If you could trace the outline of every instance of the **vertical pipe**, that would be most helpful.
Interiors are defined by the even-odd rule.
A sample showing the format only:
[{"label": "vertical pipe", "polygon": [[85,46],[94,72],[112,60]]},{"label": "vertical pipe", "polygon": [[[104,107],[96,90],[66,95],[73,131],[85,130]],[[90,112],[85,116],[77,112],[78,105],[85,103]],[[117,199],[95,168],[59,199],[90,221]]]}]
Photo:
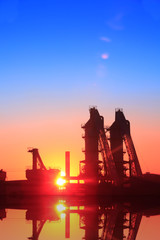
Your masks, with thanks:
[{"label": "vertical pipe", "polygon": [[33,157],[33,168],[32,166],[33,170],[37,170],[37,149],[33,149],[32,151]]},{"label": "vertical pipe", "polygon": [[71,152],[67,151],[65,153],[65,166],[66,178],[69,179],[70,177],[70,153]]},{"label": "vertical pipe", "polygon": [[65,223],[65,238],[70,238],[70,213],[68,212],[66,212]]}]

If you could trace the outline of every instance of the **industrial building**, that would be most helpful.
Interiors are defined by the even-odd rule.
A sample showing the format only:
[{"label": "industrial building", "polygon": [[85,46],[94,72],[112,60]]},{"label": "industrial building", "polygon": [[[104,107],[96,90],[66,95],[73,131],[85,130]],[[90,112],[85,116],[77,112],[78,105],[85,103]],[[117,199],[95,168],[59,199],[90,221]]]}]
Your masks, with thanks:
[{"label": "industrial building", "polygon": [[26,170],[26,181],[5,181],[6,173],[1,170],[0,175],[0,181],[1,195],[79,195],[77,196],[89,195],[160,195],[160,175],[146,173],[148,174],[143,174],[131,135],[130,122],[126,119],[122,109],[116,109],[115,114],[115,120],[110,127],[105,127],[104,122],[104,118],[99,113],[96,107],[91,107],[89,110],[90,114],[90,118],[82,127],[84,131],[84,136],[83,134],[85,148],[84,153],[84,160],[80,161],[79,176],[70,176],[70,152],[66,152],[65,156],[66,175],[61,177],[59,169],[47,169],[42,160],[39,154],[38,149],[34,148],[29,150],[32,155],[32,170]]}]

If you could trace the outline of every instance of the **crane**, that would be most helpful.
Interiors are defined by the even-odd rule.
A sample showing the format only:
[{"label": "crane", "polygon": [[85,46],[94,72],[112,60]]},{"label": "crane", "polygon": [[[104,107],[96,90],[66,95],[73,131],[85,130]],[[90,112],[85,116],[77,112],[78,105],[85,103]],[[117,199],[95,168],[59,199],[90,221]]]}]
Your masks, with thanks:
[{"label": "crane", "polygon": [[47,169],[44,164],[41,158],[37,148],[32,148],[31,150],[30,148],[28,152],[32,153],[32,169],[27,169],[26,172],[26,177],[29,181],[40,182],[51,182],[55,181],[56,184],[56,181],[60,175],[60,170],[58,169]]}]

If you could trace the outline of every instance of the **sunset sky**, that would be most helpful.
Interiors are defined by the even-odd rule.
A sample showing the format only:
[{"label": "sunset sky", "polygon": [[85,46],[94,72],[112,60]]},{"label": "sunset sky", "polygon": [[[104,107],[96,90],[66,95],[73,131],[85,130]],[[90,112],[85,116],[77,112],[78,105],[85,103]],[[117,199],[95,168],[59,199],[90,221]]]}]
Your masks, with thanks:
[{"label": "sunset sky", "polygon": [[41,0],[37,1],[33,0],[22,1],[18,0],[0,0],[0,7],[0,139],[0,167],[7,171],[8,179],[24,179],[26,167],[31,166],[31,154],[26,152],[28,147],[37,147],[46,167],[57,167],[64,170],[65,151],[71,151],[71,175],[78,175],[79,160],[85,160],[82,151],[84,144],[82,137],[83,131],[80,126],[89,119],[89,106],[97,106],[100,114],[105,117],[105,125],[111,125],[115,116],[115,108],[122,108],[126,117],[131,123],[131,132],[143,172],[149,171],[153,173],[160,173],[160,34],[160,0],[154,0],[66,0]]}]

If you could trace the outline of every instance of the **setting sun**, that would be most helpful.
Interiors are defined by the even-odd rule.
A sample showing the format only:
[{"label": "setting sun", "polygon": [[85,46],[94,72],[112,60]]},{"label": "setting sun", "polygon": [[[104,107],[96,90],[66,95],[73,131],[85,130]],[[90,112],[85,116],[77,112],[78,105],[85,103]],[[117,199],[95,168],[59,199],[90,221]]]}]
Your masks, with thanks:
[{"label": "setting sun", "polygon": [[57,182],[57,185],[61,186],[65,184],[66,182],[66,180],[61,178],[58,178],[56,184]]}]

